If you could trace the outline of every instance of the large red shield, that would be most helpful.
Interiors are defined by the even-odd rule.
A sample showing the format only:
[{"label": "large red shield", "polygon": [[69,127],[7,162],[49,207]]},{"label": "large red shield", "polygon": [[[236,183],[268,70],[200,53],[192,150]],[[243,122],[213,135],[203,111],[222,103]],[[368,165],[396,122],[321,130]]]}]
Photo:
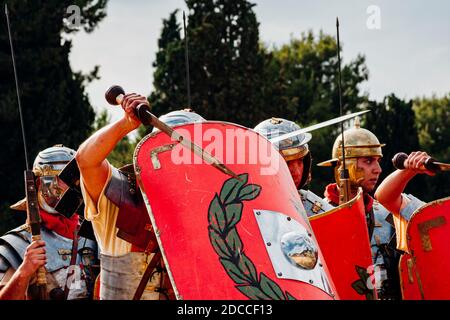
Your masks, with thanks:
[{"label": "large red shield", "polygon": [[400,281],[402,296],[403,300],[422,300],[421,291],[417,276],[417,271],[412,256],[406,253],[400,257],[399,267]]},{"label": "large red shield", "polygon": [[[202,159],[161,132],[148,135],[137,146],[134,157],[134,164],[138,179],[158,240],[171,281],[178,299],[330,299],[337,298],[328,270],[308,222],[297,191],[285,162],[269,141],[252,130],[233,124],[221,122],[206,122],[179,126],[175,130],[212,154],[239,175],[238,179],[227,175],[201,160]],[[272,175],[269,163],[279,168]],[[260,152],[266,154],[266,160],[256,154]]]},{"label": "large red shield", "polygon": [[[408,224],[407,231],[408,248],[410,252],[410,268],[403,268],[402,272],[412,272],[414,284],[416,288],[411,295],[411,290],[403,291],[404,299],[423,299],[427,300],[442,299],[450,299],[450,245],[450,197],[442,199],[437,200],[424,205],[415,211]],[[407,278],[409,275],[402,274],[402,279]]]},{"label": "large red shield", "polygon": [[376,298],[376,291],[374,288],[374,271],[372,267],[372,259],[363,199],[361,189],[359,189],[358,195],[353,199],[346,203],[334,209],[324,213],[310,217],[309,219],[327,264],[340,298],[340,299],[357,300],[372,299]]}]

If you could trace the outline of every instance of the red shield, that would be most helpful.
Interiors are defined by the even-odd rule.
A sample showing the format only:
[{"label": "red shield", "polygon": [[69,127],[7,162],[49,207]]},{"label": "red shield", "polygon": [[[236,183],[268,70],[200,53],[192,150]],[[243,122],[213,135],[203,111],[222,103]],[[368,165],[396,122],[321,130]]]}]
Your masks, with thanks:
[{"label": "red shield", "polygon": [[408,254],[403,254],[400,259],[399,266],[400,280],[402,295],[403,300],[418,300],[422,299],[421,292],[417,276],[417,271],[412,256]]},{"label": "red shield", "polygon": [[[253,131],[234,124],[219,122],[208,122],[200,124],[189,124],[176,127],[177,131],[216,157],[239,175],[239,179],[233,178],[221,172],[164,134],[156,132],[145,137],[136,148],[134,162],[139,184],[145,199],[171,281],[178,299],[332,299],[335,291],[322,255],[314,238],[299,196],[284,160],[268,141]],[[278,167],[276,174],[270,174],[268,162]],[[258,152],[265,153],[268,158],[256,156]]]},{"label": "red shield", "polygon": [[357,196],[350,201],[334,209],[324,213],[310,217],[309,219],[327,264],[340,299],[358,300],[369,299],[374,299],[376,295],[374,288],[374,276],[373,276],[371,251],[365,214],[364,204],[362,194],[362,190],[360,189]]},{"label": "red shield", "polygon": [[[419,208],[413,215],[408,223],[407,232],[408,246],[411,256],[410,268],[413,272],[415,282],[417,287],[411,299],[417,299],[417,298],[429,300],[438,299],[450,299],[450,279],[449,275],[450,271],[450,197],[431,202]],[[408,268],[403,268],[402,272],[408,272]],[[405,291],[404,295],[406,299],[411,298],[409,294],[405,296]],[[402,274],[402,279],[409,276]],[[420,295],[418,297],[417,290]]]}]

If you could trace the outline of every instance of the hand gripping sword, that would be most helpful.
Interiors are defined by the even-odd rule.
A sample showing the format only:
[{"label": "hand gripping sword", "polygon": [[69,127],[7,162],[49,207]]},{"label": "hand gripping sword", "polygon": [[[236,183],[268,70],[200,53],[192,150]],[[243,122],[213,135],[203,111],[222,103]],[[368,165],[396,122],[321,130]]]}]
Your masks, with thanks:
[{"label": "hand gripping sword", "polygon": [[[24,172],[26,197],[27,201],[27,223],[31,229],[32,241],[36,241],[41,240],[40,225],[41,220],[40,218],[37,194],[35,183],[35,177],[33,171],[29,168],[26,140],[25,130],[22,113],[18,81],[17,73],[16,69],[14,52],[11,33],[7,4],[5,4],[5,12],[7,23],[10,46],[15,80],[16,89],[21,125],[24,149],[26,166],[26,170]],[[48,300],[46,274],[45,267],[40,267],[37,272],[37,277],[36,282],[38,289],[40,300]]]},{"label": "hand gripping sword", "polygon": [[[241,179],[230,169],[216,158],[202,148],[183,136],[161,121],[154,115],[150,111],[148,106],[144,104],[141,104],[135,108],[135,113],[139,120],[145,125],[151,125],[157,128],[182,145],[193,152],[195,154],[214,167],[224,173],[239,180]],[[116,85],[109,88],[105,94],[106,101],[112,105],[120,105],[123,100],[125,93],[122,87]]]},{"label": "hand gripping sword", "polygon": [[[450,164],[439,162],[437,160],[430,157],[423,163],[423,167],[428,170],[435,173],[443,171],[450,171]],[[404,153],[398,153],[393,157],[392,162],[395,168],[401,170],[405,169],[405,165],[404,163],[407,158],[408,158],[408,155]]]}]

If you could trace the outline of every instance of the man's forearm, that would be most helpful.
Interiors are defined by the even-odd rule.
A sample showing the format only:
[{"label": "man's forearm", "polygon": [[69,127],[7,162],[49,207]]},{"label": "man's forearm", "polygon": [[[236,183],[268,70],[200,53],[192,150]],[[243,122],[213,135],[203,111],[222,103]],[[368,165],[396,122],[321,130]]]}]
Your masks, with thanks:
[{"label": "man's forearm", "polygon": [[399,212],[401,205],[402,200],[401,195],[406,187],[408,183],[416,174],[416,172],[409,170],[397,170],[384,179],[384,180],[377,189],[375,195],[379,202],[389,210],[392,212]]},{"label": "man's forearm", "polygon": [[80,168],[93,167],[100,166],[101,164],[113,150],[119,141],[125,137],[129,133],[134,130],[122,119],[106,126],[95,133],[84,142],[82,143],[77,152],[77,161]]},{"label": "man's forearm", "polygon": [[19,266],[19,268],[13,275],[6,285],[0,291],[0,300],[26,300],[26,292],[30,281],[30,277],[23,274]]}]

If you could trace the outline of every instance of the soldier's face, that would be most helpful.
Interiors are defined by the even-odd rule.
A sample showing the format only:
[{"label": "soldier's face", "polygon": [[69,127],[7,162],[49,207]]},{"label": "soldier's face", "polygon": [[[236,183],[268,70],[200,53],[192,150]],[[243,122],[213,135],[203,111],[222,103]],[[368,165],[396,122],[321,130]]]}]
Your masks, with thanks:
[{"label": "soldier's face", "polygon": [[381,160],[381,157],[362,157],[357,159],[357,165],[360,169],[364,170],[364,180],[360,182],[360,186],[362,187],[365,192],[370,192],[374,190],[377,183],[380,175],[382,171],[379,161]]},{"label": "soldier's face", "polygon": [[288,167],[290,171],[290,173],[293,179],[296,186],[298,186],[302,180],[304,164],[303,166],[303,160],[302,158],[300,159],[292,160],[287,162]]}]

